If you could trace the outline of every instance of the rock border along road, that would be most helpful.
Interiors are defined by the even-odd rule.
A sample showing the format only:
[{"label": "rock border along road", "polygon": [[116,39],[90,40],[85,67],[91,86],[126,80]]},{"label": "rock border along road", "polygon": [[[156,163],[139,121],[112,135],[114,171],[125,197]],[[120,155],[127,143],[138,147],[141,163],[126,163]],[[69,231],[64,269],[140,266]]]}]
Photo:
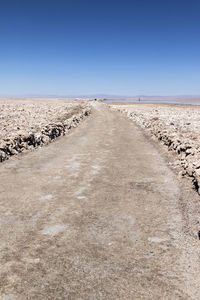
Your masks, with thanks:
[{"label": "rock border along road", "polygon": [[134,104],[132,105],[112,105],[111,107],[120,111],[125,114],[138,125],[144,129],[149,134],[155,137],[165,145],[169,150],[175,154],[176,158],[173,165],[181,167],[180,175],[192,179],[193,184],[199,194],[200,194],[200,143],[199,139],[200,123],[200,105],[176,105],[144,104],[140,105]]},{"label": "rock border along road", "polygon": [[[94,103],[92,115],[81,123],[77,129],[47,146],[27,154],[22,157],[18,156],[1,165],[0,180],[0,229],[1,233],[0,248],[0,299],[114,299],[199,299],[200,294],[199,253],[199,242],[187,226],[191,215],[194,222],[196,215],[195,200],[197,195],[181,185],[167,165],[165,158],[157,147],[145,137],[141,131],[129,120],[118,112],[110,111],[105,104]],[[191,199],[189,211],[186,205]]]},{"label": "rock border along road", "polygon": [[0,105],[0,163],[8,159],[12,156],[22,152],[28,151],[41,146],[46,145],[60,136],[67,134],[69,130],[77,126],[84,118],[90,114],[90,107],[87,103],[71,101],[63,99],[62,102],[56,99],[47,99],[42,101],[38,99],[33,100],[18,100],[1,100]]}]

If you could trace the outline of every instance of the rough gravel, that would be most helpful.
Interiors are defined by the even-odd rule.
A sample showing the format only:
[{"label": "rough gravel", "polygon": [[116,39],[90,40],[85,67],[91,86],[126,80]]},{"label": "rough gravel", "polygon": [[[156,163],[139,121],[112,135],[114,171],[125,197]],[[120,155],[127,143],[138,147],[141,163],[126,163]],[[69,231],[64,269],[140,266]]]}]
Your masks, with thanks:
[{"label": "rough gravel", "polygon": [[58,136],[65,135],[72,127],[76,127],[79,122],[86,116],[90,114],[90,107],[86,101],[69,101],[60,99],[44,100],[34,99],[36,100],[19,100],[21,99],[13,100],[8,99],[4,100],[0,100],[0,163],[13,155],[47,144]]},{"label": "rough gravel", "polygon": [[156,137],[156,138],[169,148],[168,149],[176,154],[174,164],[181,167],[180,175],[190,177],[194,185],[198,192],[200,193],[200,106],[196,105],[172,105],[134,104],[132,105],[112,105],[112,108],[118,110],[126,115],[138,125],[151,135]]}]

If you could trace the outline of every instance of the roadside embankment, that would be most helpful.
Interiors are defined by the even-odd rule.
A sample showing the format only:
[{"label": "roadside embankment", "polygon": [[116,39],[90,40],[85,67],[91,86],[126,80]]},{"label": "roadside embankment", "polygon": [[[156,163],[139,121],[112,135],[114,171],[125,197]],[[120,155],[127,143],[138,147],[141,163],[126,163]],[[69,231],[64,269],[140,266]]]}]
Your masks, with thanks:
[{"label": "roadside embankment", "polygon": [[37,101],[37,99],[32,101],[20,100],[10,101],[12,100],[4,101],[0,101],[0,163],[13,155],[47,144],[56,138],[64,135],[72,128],[76,127],[82,119],[90,114],[91,110],[90,105],[85,101],[76,102],[72,101],[67,102],[61,101]]},{"label": "roadside embankment", "polygon": [[200,106],[172,105],[135,104],[133,105],[112,105],[111,107],[125,114],[138,125],[147,131],[150,135],[154,136],[165,145],[167,146],[169,151],[173,151],[176,155],[175,165],[179,165],[182,169],[180,175],[190,177],[198,192],[200,195]]}]

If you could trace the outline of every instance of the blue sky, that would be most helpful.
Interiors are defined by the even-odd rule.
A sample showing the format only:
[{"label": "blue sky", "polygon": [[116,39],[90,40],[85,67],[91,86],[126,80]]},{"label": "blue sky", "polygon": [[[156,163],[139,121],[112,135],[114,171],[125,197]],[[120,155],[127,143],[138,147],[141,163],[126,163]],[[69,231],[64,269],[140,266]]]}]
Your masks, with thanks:
[{"label": "blue sky", "polygon": [[136,95],[200,95],[200,20],[199,16],[200,6],[200,0],[137,0],[127,1],[109,0],[105,1],[85,0],[70,1],[66,0],[5,0],[0,0],[0,95],[89,95],[93,94]]}]

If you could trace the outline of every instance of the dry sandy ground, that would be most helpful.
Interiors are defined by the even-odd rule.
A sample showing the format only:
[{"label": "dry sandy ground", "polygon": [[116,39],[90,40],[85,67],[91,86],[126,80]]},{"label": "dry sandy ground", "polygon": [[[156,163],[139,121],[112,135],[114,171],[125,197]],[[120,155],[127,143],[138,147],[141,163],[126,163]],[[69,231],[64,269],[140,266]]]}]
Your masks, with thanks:
[{"label": "dry sandy ground", "polygon": [[24,299],[103,299],[113,300],[144,299],[200,299],[200,264],[199,260],[200,250],[197,235],[199,224],[199,195],[178,180],[176,174],[170,169],[165,155],[157,144],[147,138],[137,126],[120,113],[110,110],[107,105],[94,103],[91,115],[65,137],[58,138],[55,142],[23,156],[19,155],[0,165],[0,299],[7,300]]},{"label": "dry sandy ground", "polygon": [[175,154],[174,156],[175,160],[174,164],[182,169],[180,174],[191,178],[196,189],[200,192],[200,105],[177,105],[145,104],[131,104],[127,105],[114,105],[111,107],[125,114],[138,125],[151,135],[155,136],[159,140],[170,149],[169,150]]},{"label": "dry sandy ground", "polygon": [[65,135],[67,131],[76,126],[84,117],[90,113],[90,108],[87,101],[82,101],[59,99],[0,99],[0,162],[6,160],[11,156],[34,148],[48,143],[52,140],[61,135]]}]

